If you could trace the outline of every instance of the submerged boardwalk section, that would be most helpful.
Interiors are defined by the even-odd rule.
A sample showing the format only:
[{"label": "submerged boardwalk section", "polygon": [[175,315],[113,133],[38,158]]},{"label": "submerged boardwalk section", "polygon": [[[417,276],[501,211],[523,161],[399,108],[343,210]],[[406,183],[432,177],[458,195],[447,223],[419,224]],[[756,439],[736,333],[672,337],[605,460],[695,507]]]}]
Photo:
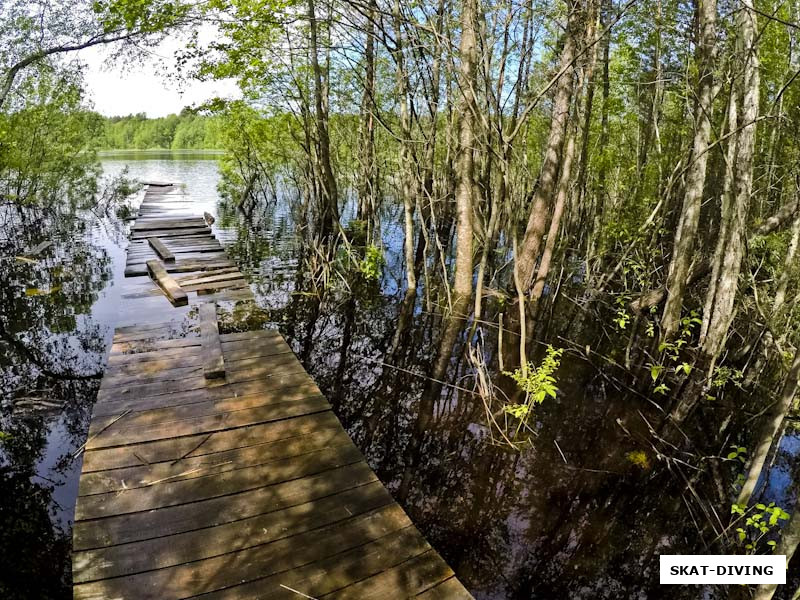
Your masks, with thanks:
[{"label": "submerged boardwalk section", "polygon": [[[166,209],[169,186],[149,187],[134,227],[126,271],[134,285],[124,293],[120,311],[136,316],[135,304],[158,297],[160,310],[147,309],[148,321],[117,328],[85,448],[73,534],[74,598],[277,598],[467,598],[471,597],[376,477],[331,410],[329,404],[278,331],[262,330],[218,334],[216,304],[252,297],[241,273],[227,258],[210,230],[193,218],[179,219]],[[147,275],[147,261],[158,260],[166,249],[175,259],[160,264],[187,296],[188,307],[174,308],[164,295],[167,290]],[[200,316],[198,327],[176,327],[176,322],[196,309]],[[148,242],[155,230],[164,247]]]}]

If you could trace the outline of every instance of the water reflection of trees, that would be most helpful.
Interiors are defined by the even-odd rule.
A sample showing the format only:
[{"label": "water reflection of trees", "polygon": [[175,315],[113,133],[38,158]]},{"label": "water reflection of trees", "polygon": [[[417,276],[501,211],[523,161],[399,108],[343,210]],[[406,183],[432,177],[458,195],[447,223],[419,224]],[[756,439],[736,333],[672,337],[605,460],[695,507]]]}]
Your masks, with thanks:
[{"label": "water reflection of trees", "polygon": [[[520,452],[489,443],[482,400],[463,390],[473,388],[463,350],[472,325],[421,309],[413,297],[387,295],[379,283],[350,274],[348,291],[315,289],[301,259],[291,283],[293,291],[287,304],[273,304],[271,315],[326,395],[345,426],[370,463],[420,529],[471,588],[486,598],[540,598],[573,597],[612,598],[640,593],[648,597],[665,597],[658,583],[658,553],[702,551],[702,544],[686,541],[703,539],[686,504],[688,493],[685,479],[652,455],[645,418],[657,422],[653,408],[620,385],[617,389],[590,364],[578,356],[570,356],[560,371],[560,397],[538,409],[531,446]],[[496,332],[484,326],[481,334],[496,348]],[[706,499],[706,481],[693,481],[694,489]],[[648,459],[635,463],[627,455],[641,451]]]},{"label": "water reflection of trees", "polygon": [[[68,524],[73,507],[59,505],[53,495],[74,469],[72,454],[86,433],[106,349],[107,327],[92,320],[90,310],[111,278],[110,257],[105,249],[90,242],[92,223],[73,214],[9,206],[0,207],[3,224],[0,236],[0,387],[3,391],[0,409],[0,429],[3,433],[0,469],[0,561],[3,565],[0,589],[4,598],[70,597],[69,577],[71,533],[63,525]],[[54,242],[38,256],[24,255],[44,240]],[[42,472],[43,460],[51,469]]]}]

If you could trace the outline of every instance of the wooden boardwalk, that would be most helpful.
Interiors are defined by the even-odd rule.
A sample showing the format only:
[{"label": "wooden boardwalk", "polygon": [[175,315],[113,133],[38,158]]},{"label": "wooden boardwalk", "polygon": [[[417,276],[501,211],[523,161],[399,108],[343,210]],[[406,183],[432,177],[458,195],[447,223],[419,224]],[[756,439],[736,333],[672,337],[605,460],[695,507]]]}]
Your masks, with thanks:
[{"label": "wooden boardwalk", "polygon": [[[149,186],[132,233],[119,311],[130,324],[117,328],[85,448],[73,534],[74,598],[283,598],[467,598],[471,597],[378,480],[333,413],[329,404],[277,330],[263,330],[218,334],[216,304],[253,299],[243,276],[228,259],[204,220],[190,216],[191,204],[175,187]],[[147,261],[156,261],[185,295],[186,305],[166,299],[175,290],[164,282],[154,283]]]}]

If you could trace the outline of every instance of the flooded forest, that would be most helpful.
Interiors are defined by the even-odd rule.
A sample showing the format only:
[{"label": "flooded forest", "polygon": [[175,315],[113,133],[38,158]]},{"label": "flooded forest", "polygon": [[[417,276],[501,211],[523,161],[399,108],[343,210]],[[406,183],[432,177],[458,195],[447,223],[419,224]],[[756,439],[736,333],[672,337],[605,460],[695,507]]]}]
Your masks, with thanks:
[{"label": "flooded forest", "polygon": [[[174,181],[215,221],[212,228],[256,296],[224,306],[223,332],[275,328],[284,336],[381,482],[476,599],[800,598],[800,14],[799,0],[210,0],[0,0],[0,595],[7,599],[72,598],[71,535],[84,445],[118,314],[130,223],[147,181]],[[211,97],[163,119],[96,113],[82,52],[102,48],[107,69],[124,72],[155,58],[173,67],[152,70],[154,85],[233,80],[236,97]],[[660,586],[659,554],[786,554],[787,584]]]}]

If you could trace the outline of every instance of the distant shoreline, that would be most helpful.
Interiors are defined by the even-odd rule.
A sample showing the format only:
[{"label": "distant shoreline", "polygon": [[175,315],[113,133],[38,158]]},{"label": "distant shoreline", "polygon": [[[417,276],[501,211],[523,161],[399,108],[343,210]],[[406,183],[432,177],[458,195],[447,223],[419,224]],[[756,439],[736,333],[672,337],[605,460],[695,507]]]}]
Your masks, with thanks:
[{"label": "distant shoreline", "polygon": [[225,150],[213,149],[173,149],[151,148],[149,149],[110,149],[98,150],[98,155],[102,157],[123,154],[165,154],[163,153],[178,154],[209,155],[219,156],[225,154]]}]

